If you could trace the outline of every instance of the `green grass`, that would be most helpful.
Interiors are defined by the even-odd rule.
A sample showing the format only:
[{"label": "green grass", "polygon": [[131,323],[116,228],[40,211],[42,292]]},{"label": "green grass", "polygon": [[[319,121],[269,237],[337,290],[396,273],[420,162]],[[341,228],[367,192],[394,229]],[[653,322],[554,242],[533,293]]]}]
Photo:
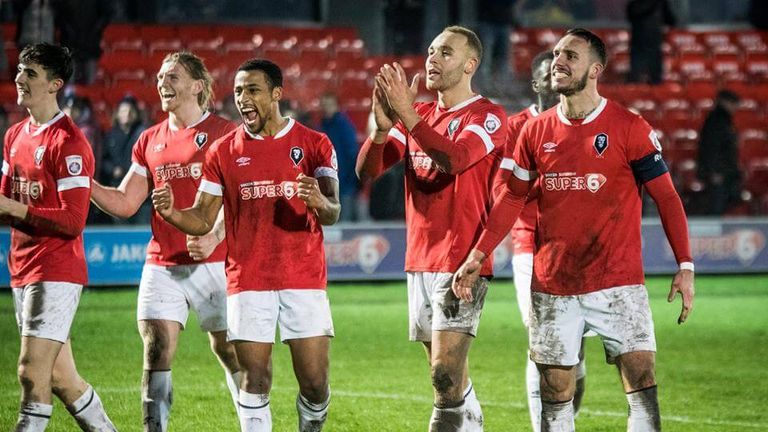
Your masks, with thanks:
[{"label": "green grass", "polygon": [[[768,354],[768,276],[699,277],[695,310],[685,325],[676,325],[680,304],[668,305],[665,300],[669,278],[652,278],[648,282],[656,325],[658,352],[657,371],[664,424],[666,431],[722,432],[767,430],[768,373],[764,364]],[[333,399],[326,431],[406,431],[425,430],[431,410],[431,390],[426,361],[420,345],[407,342],[407,307],[404,283],[382,284],[340,284],[329,287],[337,337],[332,342],[331,377]],[[126,290],[88,290],[83,296],[71,335],[80,373],[97,388],[112,419],[121,431],[141,431],[139,387],[141,374],[141,344],[135,326],[136,291]],[[525,431],[529,427],[524,386],[525,335],[509,281],[492,283],[477,339],[470,354],[472,376],[485,413],[486,431]],[[239,430],[222,372],[193,318],[181,338],[173,371],[174,403],[169,429],[179,431]],[[592,337],[587,343],[587,391],[577,426],[582,431],[625,431],[626,402],[615,369],[605,364],[600,341]],[[4,292],[0,297],[0,373],[0,430],[11,430],[17,415],[19,391],[15,373],[19,339],[15,325],[11,295]],[[278,345],[274,354],[274,386],[271,403],[276,431],[296,430],[295,398],[296,388],[286,345]],[[53,432],[79,430],[58,402],[48,429]]]}]

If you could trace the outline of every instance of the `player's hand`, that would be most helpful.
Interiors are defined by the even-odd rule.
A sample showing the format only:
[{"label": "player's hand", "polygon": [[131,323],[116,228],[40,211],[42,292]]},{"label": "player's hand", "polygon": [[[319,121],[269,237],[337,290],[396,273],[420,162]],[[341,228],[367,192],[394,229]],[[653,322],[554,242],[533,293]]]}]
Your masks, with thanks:
[{"label": "player's hand", "polygon": [[404,70],[400,64],[396,62],[391,65],[384,65],[381,69],[376,79],[385,94],[390,105],[396,114],[401,117],[407,112],[412,109],[418,90],[418,86],[421,74],[415,74],[409,86],[407,78]]},{"label": "player's hand", "polygon": [[672,283],[670,292],[668,296],[668,302],[673,302],[677,294],[680,293],[682,297],[682,308],[681,313],[678,319],[678,324],[685,322],[693,307],[695,293],[694,282],[694,272],[690,270],[679,270],[674,277]]},{"label": "player's hand", "polygon": [[0,194],[0,216],[7,216],[9,213],[9,208],[11,199],[7,197],[4,195]]},{"label": "player's hand", "polygon": [[460,299],[470,302],[473,302],[473,290],[480,276],[480,272],[485,255],[474,248],[467,259],[454,275],[452,286],[453,293]]},{"label": "player's hand", "polygon": [[386,99],[386,95],[377,83],[374,86],[372,97],[372,110],[377,130],[381,132],[388,131],[393,127],[396,120],[396,115],[390,106]]},{"label": "player's hand", "polygon": [[192,259],[196,261],[202,261],[208,258],[214,251],[220,242],[214,233],[215,229],[203,236],[195,236],[187,235],[187,241],[186,243],[189,254]]},{"label": "player's hand", "polygon": [[322,209],[325,205],[325,196],[321,193],[317,179],[307,176],[300,172],[297,178],[297,196],[304,201],[308,208],[315,209]]},{"label": "player's hand", "polygon": [[155,209],[164,219],[170,217],[174,210],[173,206],[174,202],[173,192],[169,183],[165,183],[162,187],[154,189],[152,193],[152,202]]}]

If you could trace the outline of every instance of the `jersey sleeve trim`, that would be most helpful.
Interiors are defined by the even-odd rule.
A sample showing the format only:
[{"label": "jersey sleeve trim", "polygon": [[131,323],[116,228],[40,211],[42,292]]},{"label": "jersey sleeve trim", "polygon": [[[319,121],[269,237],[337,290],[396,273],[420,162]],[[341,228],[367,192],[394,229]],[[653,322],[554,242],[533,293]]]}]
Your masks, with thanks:
[{"label": "jersey sleeve trim", "polygon": [[7,161],[4,160],[2,163],[2,174],[8,176],[10,169],[10,167]]},{"label": "jersey sleeve trim", "polygon": [[404,145],[406,144],[406,136],[399,130],[395,128],[394,128],[389,131],[388,135]]},{"label": "jersey sleeve trim", "polygon": [[504,168],[512,171],[515,176],[519,179],[525,181],[530,181],[536,179],[536,172],[527,170],[519,166],[515,161],[510,159],[511,163],[511,168]]},{"label": "jersey sleeve trim", "polygon": [[75,176],[71,177],[62,178],[57,180],[57,191],[60,192],[72,189],[79,188],[90,188],[91,178],[88,176]]},{"label": "jersey sleeve trim", "polygon": [[338,181],[338,174],[336,170],[332,168],[328,167],[317,167],[314,172],[314,176],[315,178],[324,177],[329,177],[334,179]]},{"label": "jersey sleeve trim", "polygon": [[473,132],[481,138],[486,149],[486,153],[491,153],[494,149],[494,144],[491,138],[484,128],[475,124],[466,126],[466,130]]},{"label": "jersey sleeve trim", "polygon": [[148,173],[147,169],[143,166],[135,162],[133,162],[129,168],[129,172],[133,172],[143,177],[148,178]]},{"label": "jersey sleeve trim", "polygon": [[200,191],[216,196],[223,196],[223,188],[221,185],[211,182],[207,180],[202,180],[199,187],[199,191]]},{"label": "jersey sleeve trim", "polygon": [[506,170],[510,171],[514,171],[514,168],[516,165],[513,159],[509,158],[503,158],[500,165],[500,168]]}]

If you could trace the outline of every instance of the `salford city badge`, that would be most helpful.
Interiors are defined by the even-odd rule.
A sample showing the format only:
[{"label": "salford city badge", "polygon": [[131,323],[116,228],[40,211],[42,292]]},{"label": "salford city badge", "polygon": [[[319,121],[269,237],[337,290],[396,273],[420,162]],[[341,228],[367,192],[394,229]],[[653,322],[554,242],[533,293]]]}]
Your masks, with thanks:
[{"label": "salford city badge", "polygon": [[34,152],[34,159],[36,167],[41,165],[44,154],[46,147],[42,145],[36,148]]},{"label": "salford city badge", "polygon": [[207,133],[203,132],[200,132],[195,135],[194,141],[198,149],[201,149],[207,142],[207,137],[208,139]]},{"label": "salford city badge", "polygon": [[454,133],[455,133],[458,128],[460,122],[460,118],[455,118],[449,123],[448,128],[448,134],[450,138],[453,138]]},{"label": "salford city badge", "polygon": [[600,133],[595,137],[593,145],[597,153],[598,157],[603,157],[603,154],[607,148],[609,144],[608,135],[604,133]]},{"label": "salford city badge", "polygon": [[299,166],[297,165],[302,161],[304,157],[303,150],[301,147],[295,146],[290,149],[290,158],[295,166]]}]

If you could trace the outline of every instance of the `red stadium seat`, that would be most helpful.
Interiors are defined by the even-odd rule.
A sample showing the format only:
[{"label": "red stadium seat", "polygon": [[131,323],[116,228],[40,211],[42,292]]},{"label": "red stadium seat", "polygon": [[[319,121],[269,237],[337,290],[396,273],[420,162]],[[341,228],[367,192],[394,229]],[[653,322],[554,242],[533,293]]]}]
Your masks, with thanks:
[{"label": "red stadium seat", "polygon": [[184,40],[207,39],[212,39],[220,36],[213,32],[213,26],[202,24],[184,24],[182,25],[177,25],[176,27],[178,35]]},{"label": "red stadium seat", "polygon": [[733,118],[737,130],[744,130],[754,128],[754,129],[765,128],[765,118],[762,112],[757,110],[743,110],[739,109],[734,113]]},{"label": "red stadium seat", "polygon": [[150,55],[157,53],[164,53],[166,54],[172,52],[179,51],[183,49],[183,44],[181,39],[175,38],[177,39],[156,39],[149,42],[148,47],[148,51]]},{"label": "red stadium seat", "polygon": [[173,39],[179,39],[179,35],[176,27],[171,25],[144,25],[139,28],[140,36],[149,43],[153,41],[164,39],[164,40]]},{"label": "red stadium seat", "polygon": [[[109,46],[114,41],[124,39],[141,39],[141,34],[139,30],[139,26],[132,24],[109,24],[105,29],[102,38]],[[12,34],[9,39],[7,35],[5,40],[14,40]]]},{"label": "red stadium seat", "polygon": [[748,167],[747,174],[744,184],[746,189],[753,193],[755,195],[761,197],[768,194],[768,159],[758,159],[750,162]]},{"label": "red stadium seat", "polygon": [[219,36],[217,37],[213,37],[202,39],[191,39],[187,44],[187,49],[202,58],[208,61],[214,61],[222,54],[223,38]]}]

